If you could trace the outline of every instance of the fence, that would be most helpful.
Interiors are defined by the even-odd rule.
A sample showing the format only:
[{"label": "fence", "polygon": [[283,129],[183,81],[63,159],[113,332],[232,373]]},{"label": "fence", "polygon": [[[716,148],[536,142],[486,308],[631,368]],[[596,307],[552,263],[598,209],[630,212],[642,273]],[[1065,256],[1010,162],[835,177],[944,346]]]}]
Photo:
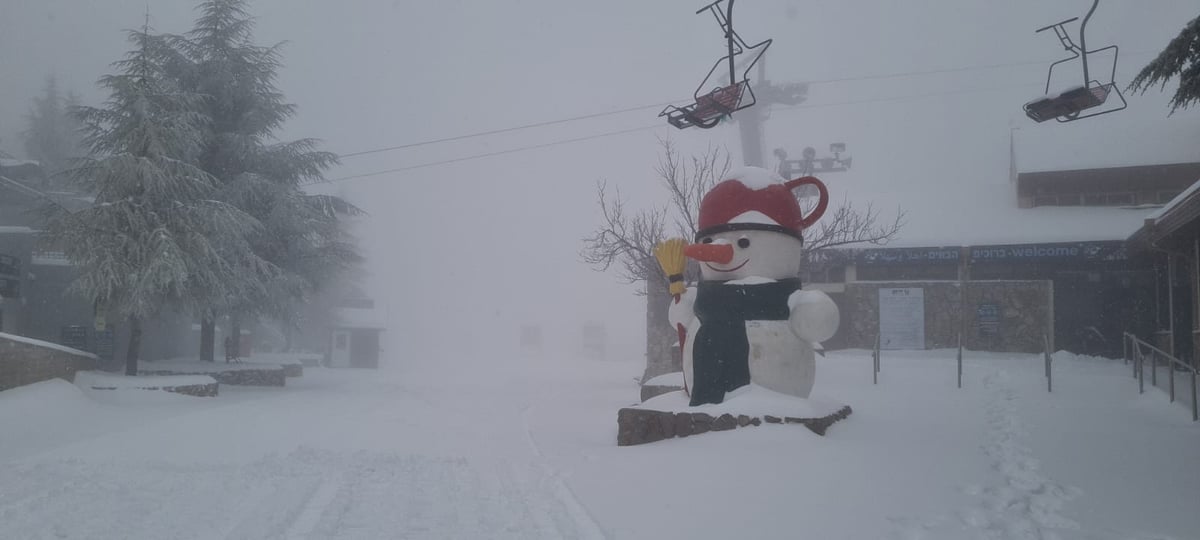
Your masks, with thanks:
[{"label": "fence", "polygon": [[[1138,381],[1139,393],[1143,393],[1145,384],[1146,360],[1150,361],[1150,381],[1152,386],[1158,387],[1168,393],[1171,403],[1178,397],[1191,406],[1193,421],[1200,421],[1200,411],[1197,400],[1197,369],[1125,331],[1123,335],[1123,359],[1127,364],[1132,362],[1133,375]],[[1177,382],[1181,377],[1176,372],[1190,374],[1189,381],[1184,381],[1188,391],[1181,392],[1177,391]]]},{"label": "fence", "polygon": [[[1052,368],[1052,357],[1050,349],[1050,338],[1048,334],[1043,334],[1043,351],[1044,373],[1047,383],[1047,391],[1052,392],[1053,385],[1052,380],[1053,373]],[[877,334],[872,351],[873,384],[878,384],[878,376],[880,369],[881,348],[880,346],[881,336]],[[956,359],[957,371],[957,388],[962,388],[963,374],[963,354],[964,350],[961,332],[958,337],[958,342]]]}]

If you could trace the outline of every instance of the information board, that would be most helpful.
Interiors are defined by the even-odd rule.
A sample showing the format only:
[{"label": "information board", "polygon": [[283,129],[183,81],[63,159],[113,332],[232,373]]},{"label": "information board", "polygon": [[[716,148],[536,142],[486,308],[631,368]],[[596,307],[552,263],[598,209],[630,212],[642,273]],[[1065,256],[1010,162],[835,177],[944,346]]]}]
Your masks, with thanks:
[{"label": "information board", "polygon": [[1000,322],[1000,308],[998,304],[992,303],[980,303],[977,308],[977,322],[979,335],[982,337],[992,337],[999,334]]},{"label": "information board", "polygon": [[879,313],[880,345],[881,349],[898,350],[902,349],[917,350],[925,350],[925,314],[923,292],[923,288],[880,288],[879,293]]}]

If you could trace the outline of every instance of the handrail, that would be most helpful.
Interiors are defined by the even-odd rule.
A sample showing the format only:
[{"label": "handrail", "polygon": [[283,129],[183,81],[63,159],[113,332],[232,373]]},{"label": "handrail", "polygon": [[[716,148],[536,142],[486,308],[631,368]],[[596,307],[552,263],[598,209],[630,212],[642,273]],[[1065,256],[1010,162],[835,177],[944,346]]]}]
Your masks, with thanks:
[{"label": "handrail", "polygon": [[1156,347],[1128,332],[1124,332],[1125,338],[1131,340],[1135,347],[1143,346],[1156,352],[1160,355],[1183,368],[1186,371],[1197,373],[1198,371],[1196,368],[1189,364],[1180,360]]},{"label": "handrail", "polygon": [[1144,393],[1144,361],[1146,353],[1142,348],[1149,349],[1152,364],[1151,375],[1151,384],[1157,387],[1158,357],[1162,357],[1170,362],[1164,365],[1168,368],[1168,381],[1170,402],[1174,402],[1176,398],[1175,385],[1175,376],[1176,366],[1182,367],[1184,372],[1190,372],[1191,408],[1194,422],[1200,421],[1200,403],[1197,398],[1197,381],[1200,371],[1193,366],[1182,361],[1128,332],[1123,332],[1123,355],[1128,355],[1132,352],[1134,374],[1138,381],[1139,393]]}]

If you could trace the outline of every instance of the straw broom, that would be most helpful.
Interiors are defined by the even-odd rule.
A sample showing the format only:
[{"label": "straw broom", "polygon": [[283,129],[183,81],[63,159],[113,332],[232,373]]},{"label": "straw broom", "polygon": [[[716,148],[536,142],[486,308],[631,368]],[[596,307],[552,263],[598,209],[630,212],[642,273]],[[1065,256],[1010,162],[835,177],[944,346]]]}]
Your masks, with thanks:
[{"label": "straw broom", "polygon": [[[658,243],[654,249],[654,255],[669,281],[669,292],[673,295],[675,303],[679,303],[685,289],[684,276],[684,270],[686,266],[686,258],[684,254],[684,249],[688,242],[681,238],[673,238]],[[676,324],[679,343],[679,348],[682,357],[687,332],[685,327],[681,324]],[[684,384],[685,394],[689,394],[685,377]]]}]

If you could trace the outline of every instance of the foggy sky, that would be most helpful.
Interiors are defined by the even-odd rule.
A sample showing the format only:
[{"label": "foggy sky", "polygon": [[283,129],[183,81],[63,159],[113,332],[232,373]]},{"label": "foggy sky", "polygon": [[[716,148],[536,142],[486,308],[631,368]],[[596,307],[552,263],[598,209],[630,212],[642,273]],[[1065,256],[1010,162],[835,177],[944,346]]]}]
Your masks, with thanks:
[{"label": "foggy sky", "polygon": [[[318,137],[333,152],[346,153],[687,98],[722,50],[721,34],[710,17],[693,15],[700,1],[564,2],[560,0],[407,2],[259,0],[251,4],[259,44],[287,41],[278,86],[300,111],[281,133],[281,138]],[[603,321],[614,338],[636,353],[642,338],[642,300],[612,272],[597,273],[579,262],[580,240],[598,224],[594,182],[605,179],[636,206],[660,204],[664,197],[651,168],[659,157],[658,137],[670,137],[687,154],[712,145],[740,153],[735,126],[678,132],[646,110],[500,135],[347,159],[327,175],[330,179],[631,128],[658,126],[635,133],[335,183],[320,189],[344,194],[372,214],[361,224],[375,295],[391,314],[390,348],[394,351],[471,350],[460,336],[475,336],[475,349],[513,344],[519,323],[543,323],[548,336],[576,348],[583,320]],[[795,155],[806,145],[823,151],[830,142],[847,142],[855,168],[826,178],[835,195],[908,210],[914,232],[938,226],[936,211],[967,214],[984,187],[1007,185],[1010,131],[1042,128],[1025,119],[1019,106],[1041,92],[1046,66],[1064,54],[1053,35],[1034,29],[1086,12],[1090,1],[863,1],[744,0],[736,4],[735,25],[748,42],[773,37],[767,76],[776,81],[813,81],[805,106],[773,110],[766,129],[767,152],[782,145]],[[128,48],[121,29],[140,27],[147,4],[144,0],[0,0],[0,149],[19,156],[23,116],[49,73],[92,105],[103,98],[93,83]],[[1123,51],[1117,79],[1122,86],[1197,13],[1194,2],[1106,0],[1088,25],[1089,47],[1118,43]],[[1130,96],[1130,109],[1076,129],[1127,129],[1126,122],[1195,121],[1191,112],[1168,118],[1163,95]],[[152,27],[161,32],[184,33],[195,16],[188,1],[149,2]],[[840,82],[818,81],[951,68],[977,68],[940,74]]]}]

